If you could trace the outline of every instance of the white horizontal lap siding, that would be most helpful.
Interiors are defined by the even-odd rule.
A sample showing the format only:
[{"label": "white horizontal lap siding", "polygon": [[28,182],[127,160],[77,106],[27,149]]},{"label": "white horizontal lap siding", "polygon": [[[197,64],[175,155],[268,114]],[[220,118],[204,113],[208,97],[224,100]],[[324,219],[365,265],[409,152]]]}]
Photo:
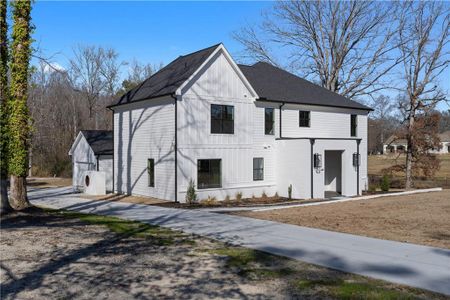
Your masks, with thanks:
[{"label": "white horizontal lap siding", "polygon": [[[283,137],[309,137],[332,138],[350,138],[350,115],[355,114],[359,116],[363,116],[367,113],[361,110],[327,107],[300,105],[285,105],[282,110],[282,121],[283,125],[282,132]],[[310,111],[310,127],[299,127],[299,111],[301,110]]]},{"label": "white horizontal lap siding", "polygon": [[83,178],[82,178],[84,171],[88,170],[89,164],[92,168],[96,169],[96,158],[94,153],[92,149],[84,137],[85,136],[81,136],[81,138],[75,148],[72,154],[73,170],[73,187],[81,187],[83,184]]},{"label": "white horizontal lap siding", "polygon": [[[214,196],[221,200],[227,195],[234,199],[236,192],[242,192],[245,197],[260,196],[263,191],[269,194],[274,194],[273,155],[273,147],[266,147],[274,138],[264,140],[255,138],[254,121],[260,122],[261,118],[255,118],[256,109],[253,97],[226,57],[220,51],[199,73],[197,77],[185,90],[178,104],[178,168],[179,200],[184,201],[185,194],[190,178],[197,182],[197,160],[202,159],[222,159],[222,188],[216,189],[198,190],[199,199]],[[211,134],[211,104],[228,105],[234,106],[234,134]],[[265,181],[253,181],[253,157],[264,157],[265,169]]]},{"label": "white horizontal lap siding", "polygon": [[[115,189],[121,193],[149,196],[161,199],[174,200],[174,180],[175,176],[174,151],[174,123],[174,100],[169,97],[154,99],[116,108],[114,115],[114,174]],[[148,187],[147,159],[155,159],[155,187]]]}]

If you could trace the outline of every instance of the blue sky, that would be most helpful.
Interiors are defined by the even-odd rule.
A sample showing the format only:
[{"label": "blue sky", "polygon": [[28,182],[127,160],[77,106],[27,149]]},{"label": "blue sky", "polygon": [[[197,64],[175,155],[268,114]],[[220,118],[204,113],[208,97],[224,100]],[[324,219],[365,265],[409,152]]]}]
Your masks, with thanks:
[{"label": "blue sky", "polygon": [[117,50],[122,60],[129,61],[134,58],[143,62],[157,63],[162,62],[166,64],[178,56],[218,43],[223,42],[231,54],[237,53],[243,48],[231,37],[231,33],[248,23],[256,23],[260,21],[262,10],[271,6],[271,2],[47,2],[37,1],[34,6],[32,15],[36,30],[34,36],[37,45],[47,56],[55,54],[54,60],[64,66],[71,53],[73,46],[77,44],[92,44],[112,47]]},{"label": "blue sky", "polygon": [[[98,45],[114,48],[120,55],[120,59],[128,62],[134,59],[144,63],[166,64],[180,55],[186,54],[218,43],[223,42],[232,55],[236,57],[242,50],[242,46],[232,38],[232,32],[248,24],[258,24],[262,21],[261,12],[270,9],[273,3],[268,1],[231,2],[226,1],[218,2],[121,2],[115,1],[91,2],[85,1],[71,2],[37,1],[34,5],[32,13],[33,22],[36,27],[34,35],[35,47],[41,50],[47,57],[52,56],[53,61],[65,67],[72,53],[72,48],[78,44],[87,45]],[[450,90],[450,68],[442,74],[441,83],[445,90]],[[441,109],[448,109],[448,105],[440,105]]]}]

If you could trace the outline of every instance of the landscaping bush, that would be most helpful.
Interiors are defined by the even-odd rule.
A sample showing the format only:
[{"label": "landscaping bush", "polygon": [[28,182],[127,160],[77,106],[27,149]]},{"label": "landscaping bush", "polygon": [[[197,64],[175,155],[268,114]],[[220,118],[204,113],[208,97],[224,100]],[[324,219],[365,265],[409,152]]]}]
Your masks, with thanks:
[{"label": "landscaping bush", "polygon": [[290,184],[288,188],[288,199],[291,200],[292,198],[292,184]]},{"label": "landscaping bush", "polygon": [[390,178],[387,174],[383,175],[380,186],[381,190],[381,191],[385,192],[389,191],[390,187]]},{"label": "landscaping bush", "polygon": [[238,200],[238,202],[242,200],[242,194],[243,196],[242,192],[237,192],[235,196],[236,200],[237,202]]},{"label": "landscaping bush", "polygon": [[377,186],[374,184],[369,184],[368,192],[372,193],[376,192]]},{"label": "landscaping bush", "polygon": [[264,199],[267,198],[267,193],[266,195],[265,191],[263,191],[261,197],[262,198]]},{"label": "landscaping bush", "polygon": [[196,203],[197,201],[197,197],[195,189],[195,182],[191,179],[189,182],[189,183],[185,199],[187,203],[191,205]]},{"label": "landscaping bush", "polygon": [[208,198],[201,201],[199,202],[203,205],[208,206],[213,206],[218,204],[217,201],[216,197],[212,196],[209,196],[208,194]]}]

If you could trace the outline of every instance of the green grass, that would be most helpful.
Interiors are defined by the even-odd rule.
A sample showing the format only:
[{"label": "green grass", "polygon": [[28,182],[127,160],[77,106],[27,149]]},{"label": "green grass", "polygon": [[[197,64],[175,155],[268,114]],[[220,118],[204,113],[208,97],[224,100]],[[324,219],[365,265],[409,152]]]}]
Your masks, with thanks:
[{"label": "green grass", "polygon": [[104,226],[114,233],[122,236],[138,238],[151,239],[153,243],[163,246],[168,246],[179,243],[195,245],[195,240],[190,239],[187,235],[181,232],[153,225],[146,224],[141,222],[126,220],[115,217],[87,214],[62,210],[54,210],[46,209],[46,211],[53,215],[61,216],[72,219],[76,218],[83,222],[94,225]]},{"label": "green grass", "polygon": [[413,295],[406,291],[395,290],[382,287],[383,283],[375,280],[369,280],[366,282],[347,281],[339,278],[329,278],[331,279],[308,280],[303,279],[296,282],[296,288],[300,290],[319,290],[326,291],[326,295],[331,295],[335,298],[340,299],[365,299],[369,300],[411,299],[417,299]]}]

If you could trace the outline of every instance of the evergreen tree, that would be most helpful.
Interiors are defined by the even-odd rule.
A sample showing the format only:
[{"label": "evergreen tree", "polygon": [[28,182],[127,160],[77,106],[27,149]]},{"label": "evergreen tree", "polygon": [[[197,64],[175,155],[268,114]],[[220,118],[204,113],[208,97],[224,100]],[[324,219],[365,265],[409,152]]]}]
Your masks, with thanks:
[{"label": "evergreen tree", "polygon": [[27,105],[28,89],[29,65],[31,53],[31,45],[32,41],[31,36],[31,1],[15,1],[11,2],[13,11],[13,20],[10,70],[11,74],[9,109],[8,130],[9,141],[8,150],[8,165],[10,176],[10,203],[14,209],[24,209],[30,205],[28,201],[26,187],[26,179],[28,168],[28,159],[31,127],[30,123],[29,112]]},{"label": "evergreen tree", "polygon": [[7,178],[8,174],[7,159],[7,144],[8,140],[7,135],[7,122],[8,118],[7,105],[9,91],[8,90],[8,44],[7,33],[8,29],[7,20],[7,0],[0,0],[0,199],[0,213],[4,213],[11,210],[8,199],[7,188]]}]

